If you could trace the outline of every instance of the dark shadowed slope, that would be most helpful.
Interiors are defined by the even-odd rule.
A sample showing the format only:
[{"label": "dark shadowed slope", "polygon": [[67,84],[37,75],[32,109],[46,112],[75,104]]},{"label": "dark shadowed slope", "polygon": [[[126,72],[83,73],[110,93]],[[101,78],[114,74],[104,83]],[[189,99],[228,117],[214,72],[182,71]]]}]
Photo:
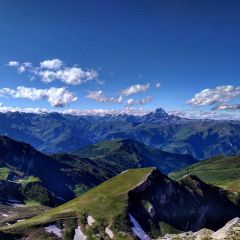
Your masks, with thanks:
[{"label": "dark shadowed slope", "polygon": [[9,169],[10,172],[17,177],[25,178],[31,176],[35,176],[39,178],[44,186],[57,197],[65,198],[68,199],[74,196],[69,189],[67,185],[71,183],[64,174],[60,171],[62,164],[56,161],[52,158],[45,155],[39,152],[33,148],[28,144],[21,142],[15,141],[7,137],[0,137],[0,167]]}]

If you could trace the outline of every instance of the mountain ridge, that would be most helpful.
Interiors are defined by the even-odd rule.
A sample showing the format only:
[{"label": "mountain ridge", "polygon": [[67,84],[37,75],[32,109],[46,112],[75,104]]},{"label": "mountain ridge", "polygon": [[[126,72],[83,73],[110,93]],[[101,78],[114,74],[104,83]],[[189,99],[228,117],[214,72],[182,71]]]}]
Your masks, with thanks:
[{"label": "mountain ridge", "polygon": [[[8,234],[15,234],[27,236],[37,229],[37,233],[41,234],[42,238],[49,236],[45,229],[51,225],[57,227],[63,236],[67,236],[65,234],[79,228],[86,237],[95,237],[99,236],[105,239],[109,239],[109,230],[116,239],[135,239],[136,235],[141,238],[138,234],[141,227],[141,234],[145,234],[146,239],[156,238],[165,235],[164,226],[168,225],[173,229],[177,229],[181,231],[197,231],[203,228],[208,228],[217,230],[230,220],[240,215],[240,209],[225,196],[223,191],[219,188],[206,184],[196,177],[187,178],[187,183],[174,181],[154,168],[145,168],[143,169],[132,169],[118,175],[94,188],[87,193],[41,215],[26,220],[7,227],[2,227],[0,230]],[[70,219],[75,219],[71,226],[69,224]],[[74,238],[73,234],[70,239]]]},{"label": "mountain ridge", "polygon": [[[188,155],[182,155],[170,153],[153,148],[149,147],[138,141],[131,139],[115,139],[113,140],[103,141],[103,142],[85,147],[74,152],[74,154],[83,157],[105,161],[109,161],[119,165],[120,171],[124,171],[126,165],[127,168],[146,167],[156,167],[164,173],[168,173],[172,171],[177,168],[179,169],[184,168],[184,166],[190,165],[198,161],[192,157]],[[124,168],[120,166],[123,164]]]},{"label": "mountain ridge", "polygon": [[117,138],[128,138],[137,140],[149,146],[157,148],[169,152],[193,155],[195,158],[202,159],[221,154],[232,155],[240,153],[240,121],[197,120],[181,118],[168,114],[161,108],[156,111],[142,116],[126,115],[127,114],[119,115],[91,116],[87,115],[81,116],[67,114],[51,113],[38,114],[13,112],[7,113],[0,113],[0,135],[6,135],[12,138],[29,143],[39,150],[46,153],[54,153],[71,152],[78,148],[104,141]]}]

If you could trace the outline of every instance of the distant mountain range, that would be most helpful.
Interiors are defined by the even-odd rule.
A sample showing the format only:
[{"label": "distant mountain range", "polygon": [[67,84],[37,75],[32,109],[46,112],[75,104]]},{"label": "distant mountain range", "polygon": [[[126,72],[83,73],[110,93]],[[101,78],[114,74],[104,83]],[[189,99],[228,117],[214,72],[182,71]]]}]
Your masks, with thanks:
[{"label": "distant mountain range", "polygon": [[168,152],[184,154],[189,154],[198,159],[203,159],[222,154],[227,155],[232,155],[240,153],[240,121],[194,120],[186,119],[167,114],[163,109],[159,108],[154,112],[149,113],[143,116],[136,116],[124,114],[119,115],[91,116],[87,116],[66,115],[55,113],[48,113],[40,114],[13,112],[0,113],[0,135],[6,135],[12,138],[29,143],[37,149],[46,153],[72,152],[82,147],[97,143],[105,140],[109,140],[118,138],[127,139],[134,139],[145,144]]},{"label": "distant mountain range", "polygon": [[0,137],[0,192],[5,193],[1,195],[0,202],[23,202],[27,200],[32,200],[49,205],[54,205],[69,200],[85,191],[130,168],[151,167],[156,167],[167,174],[171,171],[175,171],[197,162],[197,160],[190,156],[169,153],[160,151],[133,140],[114,140],[108,141],[81,149],[73,154],[55,154],[50,156],[43,154],[24,142],[19,142],[7,137]]},{"label": "distant mountain range", "polygon": [[[217,230],[222,227],[228,221],[240,215],[240,211],[239,207],[229,200],[222,189],[206,184],[196,177],[189,175],[178,181],[172,180],[155,169],[149,168],[135,169],[129,170],[105,182],[81,196],[54,209],[47,211],[40,215],[12,225],[0,228],[5,239],[16,236],[20,237],[24,236],[29,239],[54,239],[54,235],[58,239],[127,239],[125,240],[137,239],[146,240],[155,239],[168,233],[178,233],[182,231],[197,231],[203,228],[208,228],[212,230]],[[239,230],[232,228],[232,235]]]}]

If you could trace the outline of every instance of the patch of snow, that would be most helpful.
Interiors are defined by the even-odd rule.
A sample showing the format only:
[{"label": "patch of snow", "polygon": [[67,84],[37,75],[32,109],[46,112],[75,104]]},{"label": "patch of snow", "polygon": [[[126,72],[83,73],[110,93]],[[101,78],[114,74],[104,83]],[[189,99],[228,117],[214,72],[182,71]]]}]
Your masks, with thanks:
[{"label": "patch of snow", "polygon": [[45,226],[45,230],[46,232],[55,234],[56,236],[60,238],[61,236],[62,238],[62,230],[60,229],[55,225],[50,225],[46,227]]},{"label": "patch of snow", "polygon": [[89,226],[91,226],[95,223],[95,219],[91,216],[89,215],[87,218],[87,222]]},{"label": "patch of snow", "polygon": [[119,175],[126,173],[128,170],[124,170],[126,171],[122,171]]},{"label": "patch of snow", "polygon": [[85,234],[84,236],[84,234],[81,230],[80,226],[77,226],[79,227],[75,229],[75,234],[73,240],[86,240],[87,238]]},{"label": "patch of snow", "polygon": [[109,227],[106,227],[105,230],[106,234],[108,235],[110,239],[113,239],[114,237],[114,235],[112,231]]},{"label": "patch of snow", "polygon": [[21,219],[17,220],[17,222],[22,222],[26,220],[24,219]]},{"label": "patch of snow", "polygon": [[8,217],[10,215],[6,214],[2,214],[3,217]]},{"label": "patch of snow", "polygon": [[129,213],[130,220],[133,225],[133,227],[131,228],[133,232],[136,236],[142,240],[151,240],[151,239],[145,232],[135,218],[130,214]]},{"label": "patch of snow", "polygon": [[14,199],[7,199],[7,203],[11,204],[18,203],[23,203],[21,201]]},{"label": "patch of snow", "polygon": [[56,198],[62,200],[62,201],[66,201],[67,200],[61,197],[57,196],[56,197]]}]

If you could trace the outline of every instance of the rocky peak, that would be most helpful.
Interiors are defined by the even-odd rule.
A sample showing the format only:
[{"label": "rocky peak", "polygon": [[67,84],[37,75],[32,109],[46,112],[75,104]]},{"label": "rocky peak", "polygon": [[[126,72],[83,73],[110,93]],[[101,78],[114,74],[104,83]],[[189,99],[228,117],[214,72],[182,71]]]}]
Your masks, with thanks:
[{"label": "rocky peak", "polygon": [[162,108],[157,108],[155,111],[155,116],[162,117],[167,117],[168,115],[164,109]]},{"label": "rocky peak", "polygon": [[167,240],[171,239],[184,240],[210,240],[235,240],[240,239],[240,217],[239,219],[238,217],[233,219],[228,222],[221,228],[215,232],[211,230],[205,228],[200,230],[196,232],[186,232],[178,234],[167,234],[163,237],[158,238],[157,240]]}]

